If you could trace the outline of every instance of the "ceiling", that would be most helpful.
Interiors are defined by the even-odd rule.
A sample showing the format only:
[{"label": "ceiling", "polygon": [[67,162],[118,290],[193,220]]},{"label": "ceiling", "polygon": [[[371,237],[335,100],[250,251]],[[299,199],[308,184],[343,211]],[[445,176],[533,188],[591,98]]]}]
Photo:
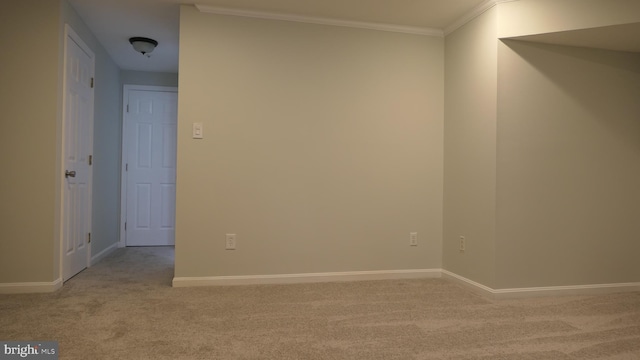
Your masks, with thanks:
[{"label": "ceiling", "polygon": [[635,52],[640,53],[640,23],[627,24],[586,29],[533,35],[513,38],[513,39],[558,45],[562,45],[595,48],[618,51]]},{"label": "ceiling", "polygon": [[[122,69],[143,71],[178,72],[179,14],[179,4],[193,4],[195,0],[68,0],[114,60]],[[441,30],[489,0],[196,0],[201,5],[240,10],[285,14],[371,23],[378,23]],[[149,59],[135,52],[127,41],[132,36],[145,36],[156,40],[160,43]]]},{"label": "ceiling", "polygon": [[[179,9],[181,4],[192,5],[195,0],[68,0],[89,27],[116,63],[124,70],[167,72],[178,72],[179,29]],[[385,24],[423,29],[428,32],[441,31],[478,9],[497,0],[196,0],[197,4],[237,12],[256,12],[272,14],[281,14],[375,24]],[[611,50],[640,52],[640,23],[521,37],[515,39],[563,45],[604,48]],[[135,35],[156,39],[160,44],[148,58],[134,51],[127,40]]]}]

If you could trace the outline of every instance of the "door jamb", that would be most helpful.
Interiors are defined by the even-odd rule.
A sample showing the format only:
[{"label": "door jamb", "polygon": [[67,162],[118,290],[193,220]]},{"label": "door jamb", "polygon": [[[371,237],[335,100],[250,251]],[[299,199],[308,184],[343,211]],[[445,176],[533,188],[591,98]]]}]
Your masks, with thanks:
[{"label": "door jamb", "polygon": [[126,247],[126,232],[125,227],[127,216],[127,195],[127,163],[126,158],[128,154],[127,143],[127,135],[125,123],[127,121],[129,92],[133,90],[145,91],[174,92],[178,93],[178,87],[164,86],[136,85],[124,84],[123,89],[122,114],[122,128],[121,157],[120,204],[120,235],[118,245],[119,248]]}]

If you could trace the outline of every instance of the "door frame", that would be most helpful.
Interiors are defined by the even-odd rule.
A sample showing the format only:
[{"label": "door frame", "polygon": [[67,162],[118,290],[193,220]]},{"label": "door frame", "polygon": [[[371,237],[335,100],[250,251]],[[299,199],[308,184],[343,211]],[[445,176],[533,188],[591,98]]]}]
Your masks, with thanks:
[{"label": "door frame", "polygon": [[123,87],[122,118],[122,132],[121,136],[122,141],[121,152],[121,173],[120,188],[121,192],[120,197],[120,236],[118,244],[118,248],[126,247],[126,231],[125,226],[127,218],[127,187],[128,173],[126,167],[126,157],[128,154],[127,142],[126,140],[128,135],[125,124],[128,116],[128,101],[130,91],[147,91],[170,92],[178,93],[178,87],[166,86],[134,85],[126,84]]},{"label": "door frame", "polygon": [[[66,217],[65,208],[65,201],[66,183],[62,178],[65,173],[65,149],[66,141],[65,134],[67,94],[67,83],[68,61],[67,52],[70,39],[76,43],[91,59],[91,77],[95,79],[95,55],[92,50],[73,29],[68,23],[65,23],[64,30],[63,60],[62,83],[62,94],[60,134],[60,145],[58,149],[60,162],[58,169],[59,199],[59,215],[57,221],[58,227],[57,231],[59,240],[59,279],[64,283],[64,265],[65,267],[64,244],[65,240],[64,235]],[[89,217],[88,232],[92,233],[92,215],[93,211],[92,207],[93,191],[93,166],[90,165],[88,171],[88,201]],[[93,132],[94,128],[95,90],[95,86],[91,95],[90,107],[89,132],[89,147],[91,150],[89,155],[93,155],[94,136]],[[91,265],[92,244],[88,241],[87,246],[86,266],[88,269]]]}]

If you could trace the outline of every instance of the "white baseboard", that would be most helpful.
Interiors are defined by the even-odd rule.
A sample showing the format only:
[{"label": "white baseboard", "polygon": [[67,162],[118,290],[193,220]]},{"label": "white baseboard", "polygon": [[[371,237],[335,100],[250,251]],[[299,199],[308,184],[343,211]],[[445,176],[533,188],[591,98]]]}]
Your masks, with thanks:
[{"label": "white baseboard", "polygon": [[114,243],[99,253],[91,257],[90,264],[90,266],[94,266],[96,264],[104,258],[113,252],[118,249],[118,247],[119,243]]},{"label": "white baseboard", "polygon": [[62,279],[58,277],[58,279],[52,282],[34,282],[12,283],[0,283],[0,294],[13,294],[36,293],[44,293],[53,292],[61,288],[63,283]]},{"label": "white baseboard", "polygon": [[592,295],[622,292],[640,291],[640,283],[623,283],[601,284],[586,285],[541,287],[521,288],[495,289],[486,286],[446,270],[442,270],[442,274],[444,278],[448,278],[466,286],[470,289],[482,295],[495,299],[503,299],[524,298],[550,296]]},{"label": "white baseboard", "polygon": [[[550,296],[588,295],[622,292],[640,291],[640,283],[622,283],[564,286],[494,289],[444,269],[410,269],[404,270],[366,271],[346,272],[287,274],[236,276],[190,277],[174,277],[172,284],[177,287],[246,285],[307,283],[402,279],[431,278],[446,278],[461,284],[481,295],[496,299],[505,299]],[[62,287],[64,281],[60,278],[52,282],[0,283],[0,294],[41,293],[54,292]],[[91,261],[93,265],[118,248],[116,243],[93,257]]]},{"label": "white baseboard", "polygon": [[624,292],[640,291],[640,283],[613,283],[611,284],[600,284],[586,285],[564,286],[541,287],[523,288],[499,289],[494,290],[494,297],[498,299],[531,297],[550,296],[590,295],[615,293]]},{"label": "white baseboard", "polygon": [[490,297],[494,297],[494,290],[484,285],[471,280],[449,271],[441,269],[442,277],[453,281],[463,285],[469,289],[481,295]]},{"label": "white baseboard", "polygon": [[345,272],[319,273],[286,274],[266,275],[232,276],[196,277],[174,277],[172,284],[175,287],[213,286],[248,285],[271,284],[316,283],[321,282],[333,282],[375,280],[402,279],[427,278],[438,278],[442,275],[440,269],[411,269],[405,270],[367,271]]}]

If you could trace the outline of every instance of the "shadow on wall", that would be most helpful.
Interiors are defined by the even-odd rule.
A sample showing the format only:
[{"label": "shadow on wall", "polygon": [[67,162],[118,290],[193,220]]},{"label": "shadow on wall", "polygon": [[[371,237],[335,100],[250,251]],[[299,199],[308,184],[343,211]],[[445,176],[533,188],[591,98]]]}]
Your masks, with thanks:
[{"label": "shadow on wall", "polygon": [[[596,49],[544,44],[514,40],[501,41],[510,49],[561,89],[589,115],[584,117],[597,119],[601,130],[608,132],[618,140],[640,150],[640,131],[628,131],[639,124],[637,116],[629,116],[630,113],[640,114],[640,54]],[[630,108],[630,103],[635,105]]]},{"label": "shadow on wall", "polygon": [[640,54],[506,40],[499,43],[498,148],[498,275],[500,288],[629,282],[637,281],[640,275],[637,259],[640,204],[640,85]]}]

